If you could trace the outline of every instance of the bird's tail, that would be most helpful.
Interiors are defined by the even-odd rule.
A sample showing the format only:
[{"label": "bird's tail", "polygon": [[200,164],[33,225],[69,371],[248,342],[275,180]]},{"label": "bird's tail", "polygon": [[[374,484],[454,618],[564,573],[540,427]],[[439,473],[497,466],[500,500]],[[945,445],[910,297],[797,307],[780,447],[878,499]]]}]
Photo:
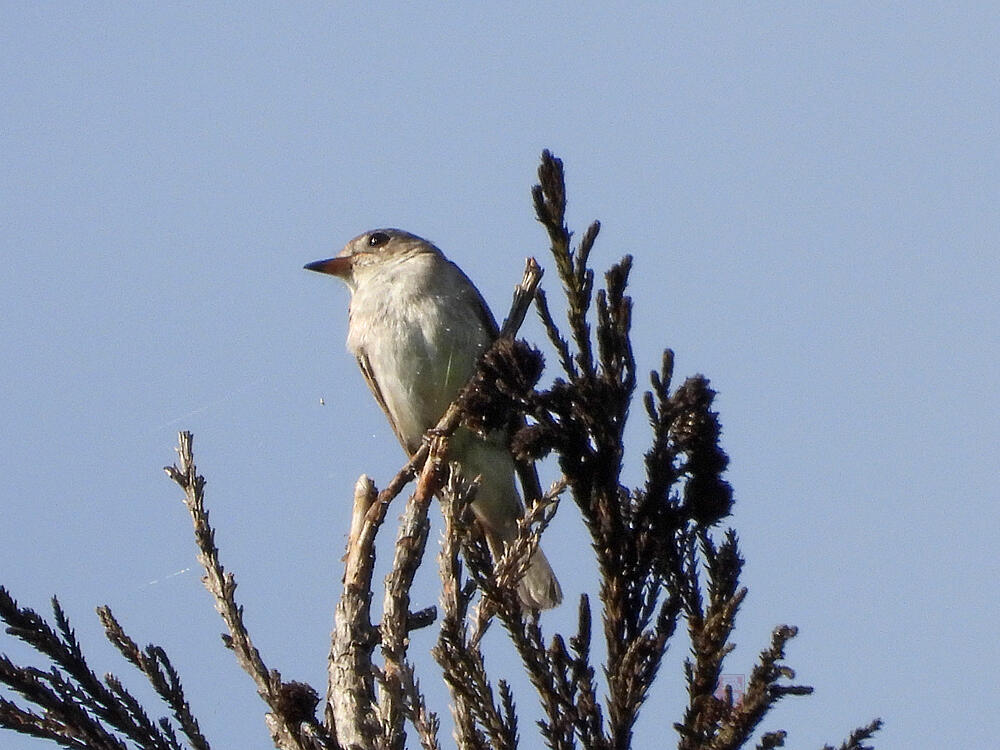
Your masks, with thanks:
[{"label": "bird's tail", "polygon": [[[559,583],[543,551],[537,547],[530,560],[527,569],[518,586],[518,595],[523,605],[528,608],[538,610],[554,608],[562,602],[563,594]],[[487,538],[492,553],[496,559],[503,553],[505,542],[511,541],[487,530]]]},{"label": "bird's tail", "polygon": [[534,609],[548,609],[556,607],[561,603],[563,596],[560,585],[543,551],[538,547],[531,558],[526,572],[519,584],[518,591],[520,599],[525,606]]},{"label": "bird's tail", "polygon": [[[485,533],[493,558],[497,559],[503,554],[505,547],[518,537],[518,520],[524,513],[524,507],[515,485],[515,469],[511,455],[502,441],[477,439],[469,432],[462,430],[456,433],[451,449],[460,457],[463,470],[479,479],[479,485],[472,509]],[[540,549],[536,549],[529,561],[527,569],[518,586],[519,596],[525,607],[536,610],[553,608],[562,601],[562,591],[545,555]]]}]

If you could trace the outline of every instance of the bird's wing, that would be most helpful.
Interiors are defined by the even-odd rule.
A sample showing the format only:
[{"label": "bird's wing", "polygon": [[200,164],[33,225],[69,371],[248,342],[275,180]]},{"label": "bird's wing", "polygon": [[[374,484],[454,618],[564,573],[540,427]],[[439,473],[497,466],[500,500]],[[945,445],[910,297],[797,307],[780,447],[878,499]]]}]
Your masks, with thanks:
[{"label": "bird's wing", "polygon": [[419,446],[412,446],[407,443],[400,431],[375,378],[370,362],[366,353],[362,351],[357,356],[357,361],[361,371],[376,401],[385,414],[394,433],[408,455],[412,456]]},{"label": "bird's wing", "polygon": [[460,293],[468,298],[468,303],[491,341],[497,338],[499,331],[497,323],[488,305],[477,288],[463,271],[456,265],[449,261],[459,277],[466,283],[459,285]]},{"label": "bird's wing", "polygon": [[[499,327],[488,305],[478,289],[457,265],[452,264],[457,272],[467,283],[462,286],[463,293],[468,295],[471,306],[482,327],[492,342],[499,336]],[[522,490],[528,503],[533,503],[542,497],[542,490],[535,463],[530,460],[523,461],[515,459],[515,467],[522,486]],[[515,429],[522,427],[526,424],[524,417],[520,416],[515,423]]]}]

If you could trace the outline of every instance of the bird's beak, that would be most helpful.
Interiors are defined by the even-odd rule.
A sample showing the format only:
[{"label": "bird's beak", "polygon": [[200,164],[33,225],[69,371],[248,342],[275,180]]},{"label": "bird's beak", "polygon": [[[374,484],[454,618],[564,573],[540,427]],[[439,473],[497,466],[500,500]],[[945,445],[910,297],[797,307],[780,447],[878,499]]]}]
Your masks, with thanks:
[{"label": "bird's beak", "polygon": [[350,257],[337,256],[329,259],[312,262],[305,265],[304,269],[332,275],[342,278],[346,278],[350,276],[352,263]]}]

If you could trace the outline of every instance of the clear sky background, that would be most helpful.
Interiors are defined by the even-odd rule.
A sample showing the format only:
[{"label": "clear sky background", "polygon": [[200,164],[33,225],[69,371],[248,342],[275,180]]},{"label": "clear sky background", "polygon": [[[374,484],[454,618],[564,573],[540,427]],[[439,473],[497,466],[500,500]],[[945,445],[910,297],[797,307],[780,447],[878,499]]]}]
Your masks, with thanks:
[{"label": "clear sky background", "polygon": [[[0,425],[0,579],[21,602],[47,612],[49,595],[58,594],[98,668],[143,683],[104,643],[92,608],[108,602],[136,641],[161,643],[174,658],[207,736],[218,747],[270,747],[260,700],[217,636],[223,627],[199,581],[188,514],[160,467],[173,461],[177,430],[191,429],[224,562],[237,576],[248,623],[268,665],[322,688],[354,480],[364,471],[383,484],[401,463],[401,453],[345,347],[347,291],[335,281],[301,270],[368,228],[395,225],[430,238],[467,271],[502,318],[527,254],[549,267],[545,288],[558,288],[529,196],[540,151],[549,147],[566,162],[572,226],[604,223],[592,263],[601,271],[625,253],[634,254],[635,341],[641,370],[656,368],[663,347],[676,349],[678,376],[704,372],[717,387],[749,589],[727,673],[747,674],[779,622],[801,627],[787,658],[814,696],[787,699],[762,728],[789,730],[789,747],[839,744],[854,727],[882,715],[879,748],[991,747],[1000,733],[997,467],[1000,191],[1000,13],[994,3],[669,4],[439,4],[430,10],[410,4],[80,4],[5,3],[0,10]],[[685,696],[680,666],[688,645],[677,637],[638,727],[637,747],[673,746]],[[578,514],[566,504],[545,544],[570,600],[594,587],[593,567]],[[414,635],[412,649],[433,707],[449,721],[427,630]],[[636,403],[625,477],[637,484],[648,431]],[[523,747],[533,747],[534,696],[519,681]],[[436,603],[433,570],[418,585],[416,607]],[[548,631],[572,626],[572,604],[544,617]],[[496,676],[517,674],[517,661],[501,649],[493,663]],[[21,750],[42,744],[7,732],[0,745]],[[544,344],[533,318],[523,334]],[[1,651],[25,656],[6,635]]]}]

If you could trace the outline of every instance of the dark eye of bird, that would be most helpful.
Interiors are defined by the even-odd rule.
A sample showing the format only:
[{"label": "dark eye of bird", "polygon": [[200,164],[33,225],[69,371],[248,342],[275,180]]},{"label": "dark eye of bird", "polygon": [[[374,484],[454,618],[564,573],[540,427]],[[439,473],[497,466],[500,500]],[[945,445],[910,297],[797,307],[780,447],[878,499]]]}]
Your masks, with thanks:
[{"label": "dark eye of bird", "polygon": [[386,244],[389,240],[389,235],[383,232],[374,232],[369,237],[369,247],[378,247]]}]

